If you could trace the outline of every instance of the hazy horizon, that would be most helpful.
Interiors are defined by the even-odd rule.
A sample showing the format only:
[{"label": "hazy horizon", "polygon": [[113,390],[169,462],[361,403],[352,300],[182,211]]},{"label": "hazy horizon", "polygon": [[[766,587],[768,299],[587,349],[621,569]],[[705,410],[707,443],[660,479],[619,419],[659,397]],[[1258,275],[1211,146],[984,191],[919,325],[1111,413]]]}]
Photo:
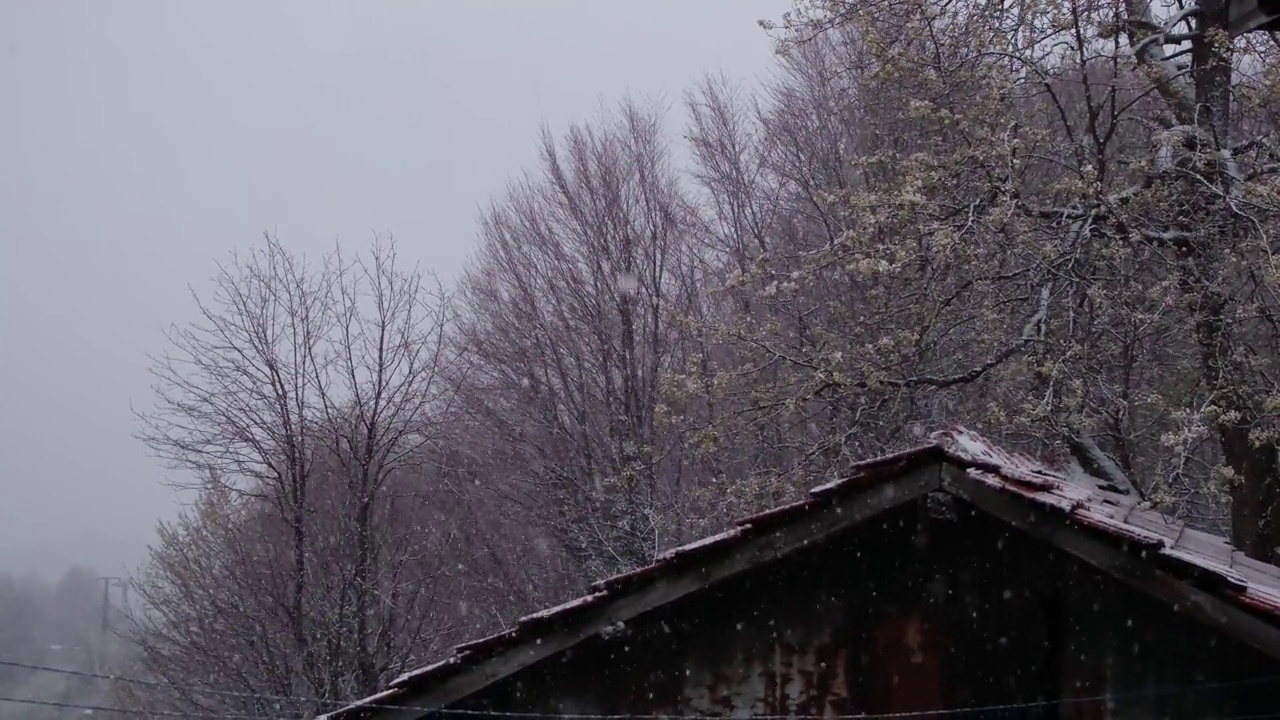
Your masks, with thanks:
[{"label": "hazy horizon", "polygon": [[62,2],[34,0],[0,4],[0,85],[8,106],[0,118],[0,451],[5,460],[0,508],[0,571],[56,577],[74,563],[117,575],[142,559],[157,520],[174,516],[178,496],[163,483],[167,471],[134,438],[132,409],[150,403],[146,355],[163,349],[162,327],[191,317],[188,286],[201,287],[214,270],[213,262],[273,231],[290,249],[321,253],[337,239],[354,247],[381,233],[394,233],[403,254],[448,278],[462,265],[471,247],[476,209],[535,159],[538,126],[588,117],[630,92],[679,102],[681,92],[707,71],[749,81],[768,71],[770,40],[755,22],[782,15],[790,0],[729,0],[611,4],[578,1],[427,3],[264,3]]}]

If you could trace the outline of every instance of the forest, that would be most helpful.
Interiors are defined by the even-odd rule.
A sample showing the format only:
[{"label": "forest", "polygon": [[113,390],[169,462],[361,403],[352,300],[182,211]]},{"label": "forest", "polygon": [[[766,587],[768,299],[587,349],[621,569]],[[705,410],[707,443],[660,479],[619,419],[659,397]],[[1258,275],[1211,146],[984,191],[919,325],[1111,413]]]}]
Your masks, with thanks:
[{"label": "forest", "polygon": [[[633,96],[537,139],[538,161],[483,207],[466,271],[447,281],[401,257],[414,238],[381,237],[306,257],[275,234],[213,268],[213,292],[195,296],[198,320],[173,326],[152,365],[156,403],[138,416],[138,440],[187,476],[198,499],[177,521],[165,524],[117,625],[121,650],[111,672],[155,684],[112,683],[107,702],[157,712],[306,718],[372,692],[451,647],[578,593],[592,580],[647,564],[659,553],[839,476],[850,463],[921,442],[946,423],[960,422],[1006,444],[1079,466],[1140,494],[1151,506],[1228,537],[1251,557],[1275,563],[1280,541],[1280,266],[1271,232],[1280,229],[1280,49],[1265,32],[1229,37],[1188,10],[1138,0],[993,3],[978,0],[801,0],[782,21],[764,26],[778,45],[773,75],[759,87],[708,74],[674,103]],[[5,608],[89,602],[74,624],[4,623],[4,647],[26,647],[36,664],[54,647],[92,645],[100,587],[72,573],[54,589],[0,582]]]}]

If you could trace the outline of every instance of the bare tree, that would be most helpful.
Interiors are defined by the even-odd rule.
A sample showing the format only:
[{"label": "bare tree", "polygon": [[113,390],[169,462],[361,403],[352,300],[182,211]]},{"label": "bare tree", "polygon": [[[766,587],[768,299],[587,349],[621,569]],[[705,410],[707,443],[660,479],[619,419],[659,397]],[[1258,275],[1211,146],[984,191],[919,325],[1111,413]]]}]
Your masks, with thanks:
[{"label": "bare tree", "polygon": [[[457,362],[447,342],[453,306],[440,285],[418,269],[398,267],[394,244],[378,242],[349,261],[338,250],[313,267],[269,237],[265,248],[220,269],[212,302],[197,301],[203,320],[170,332],[171,352],[156,361],[158,408],[143,415],[143,439],[160,455],[200,477],[201,503],[175,526],[166,527],[138,586],[143,605],[134,630],[147,671],[171,681],[250,694],[312,698],[311,707],[361,696],[433,652],[454,627],[438,596],[459,559],[454,520],[440,515],[434,503],[443,495],[445,476],[426,462],[452,399],[441,377]],[[234,707],[237,703],[217,694],[169,699],[182,708]],[[304,712],[282,706],[271,712]]]},{"label": "bare tree", "polygon": [[531,514],[514,523],[512,516],[529,504],[513,494],[502,462],[510,458],[493,445],[496,433],[476,426],[476,414],[459,401],[441,433],[442,441],[432,445],[429,463],[441,476],[443,491],[432,502],[440,522],[458,534],[458,545],[465,549],[465,569],[451,586],[457,618],[475,637],[508,628],[522,615],[556,604],[579,593],[581,576],[550,529]]},{"label": "bare tree", "polygon": [[493,478],[507,478],[506,493],[552,529],[586,575],[593,576],[646,563],[680,526],[674,515],[682,474],[672,454],[675,439],[660,429],[660,380],[683,339],[668,314],[680,309],[682,272],[690,247],[691,211],[670,160],[662,125],[663,113],[628,101],[614,114],[591,124],[574,125],[560,138],[544,133],[539,174],[524,177],[482,215],[478,255],[460,283],[465,312],[462,336],[472,363],[462,392],[477,431],[487,434]]},{"label": "bare tree", "polygon": [[[208,714],[227,709],[297,715],[310,709],[306,703],[280,702],[250,698],[232,699],[200,692],[205,689],[277,697],[315,697],[299,688],[294,675],[296,646],[289,603],[291,579],[276,564],[290,567],[288,544],[278,542],[290,534],[276,513],[265,511],[265,502],[230,491],[223,483],[212,483],[195,505],[172,524],[162,524],[148,566],[133,581],[141,606],[130,635],[140,651],[142,668],[152,677],[180,689],[172,693],[145,693],[143,708],[179,709]],[[316,605],[314,592],[307,588],[308,607]]]},{"label": "bare tree", "polygon": [[211,299],[206,302],[193,292],[200,320],[168,331],[169,351],[153,360],[155,409],[140,413],[140,438],[160,457],[199,478],[225,484],[227,490],[265,499],[289,526],[290,565],[287,610],[293,649],[295,690],[301,693],[313,688],[317,677],[313,652],[309,642],[308,573],[309,541],[306,516],[317,450],[317,427],[322,394],[323,354],[332,323],[332,269],[326,262],[315,268],[289,252],[274,238],[266,235],[265,246],[218,268]]},{"label": "bare tree", "polygon": [[345,482],[352,518],[350,543],[355,550],[349,592],[354,625],[352,633],[358,644],[355,678],[357,689],[372,691],[397,659],[391,651],[394,634],[390,632],[398,607],[376,608],[377,603],[395,603],[399,594],[418,592],[414,586],[393,581],[389,589],[376,574],[389,567],[399,568],[397,554],[407,548],[381,545],[377,524],[403,521],[394,517],[376,516],[384,495],[391,494],[387,510],[393,516],[397,497],[405,489],[387,487],[393,476],[417,470],[425,447],[437,437],[438,421],[452,401],[441,375],[457,361],[445,340],[451,324],[451,304],[439,282],[414,268],[406,272],[398,268],[394,244],[376,244],[366,257],[338,266],[335,285],[334,326],[329,336],[322,390],[326,445]]},{"label": "bare tree", "polygon": [[357,635],[359,607],[353,587],[359,564],[358,550],[349,540],[352,534],[351,500],[340,466],[325,461],[317,471],[307,515],[308,529],[314,539],[308,556],[308,604],[311,614],[308,643],[315,648],[314,688],[304,694],[295,688],[292,633],[288,607],[288,526],[267,503],[211,484],[194,507],[173,523],[163,525],[149,564],[133,582],[139,603],[129,635],[140,650],[138,673],[166,683],[170,691],[149,691],[134,699],[140,708],[209,713],[228,712],[294,717],[313,715],[370,692],[363,675],[372,663],[379,683],[431,657],[456,638],[457,620],[444,596],[462,552],[446,522],[420,494],[405,491],[381,496],[375,507],[377,546],[384,551],[370,580],[379,602],[364,606],[366,636]]}]

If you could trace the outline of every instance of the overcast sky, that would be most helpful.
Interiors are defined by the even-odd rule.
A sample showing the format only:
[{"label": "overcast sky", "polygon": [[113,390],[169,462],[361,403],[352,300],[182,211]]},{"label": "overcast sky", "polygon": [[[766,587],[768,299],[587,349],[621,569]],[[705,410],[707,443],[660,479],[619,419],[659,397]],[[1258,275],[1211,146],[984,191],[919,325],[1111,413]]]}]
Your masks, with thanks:
[{"label": "overcast sky", "polygon": [[681,91],[706,70],[750,81],[768,72],[771,46],[756,20],[780,17],[790,0],[579,0],[247,1],[3,0],[0,4],[0,570],[59,572],[75,561],[112,573],[142,558],[157,519],[175,513],[175,495],[162,484],[166,472],[133,438],[132,408],[149,403],[146,353],[161,350],[161,327],[191,316],[187,287],[206,281],[216,260],[272,231],[297,251],[368,242],[375,231],[394,233],[404,253],[448,275],[463,263],[472,245],[475,209],[532,159],[539,122],[560,126],[630,92],[678,100]]}]

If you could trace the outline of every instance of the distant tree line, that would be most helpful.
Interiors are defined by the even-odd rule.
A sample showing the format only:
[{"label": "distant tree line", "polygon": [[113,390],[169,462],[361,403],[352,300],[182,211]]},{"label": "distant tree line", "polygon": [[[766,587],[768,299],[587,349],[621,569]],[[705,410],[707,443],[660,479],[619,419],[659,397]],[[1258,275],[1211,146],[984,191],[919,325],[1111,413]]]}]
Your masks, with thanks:
[{"label": "distant tree line", "polygon": [[[35,669],[31,666],[93,673],[119,662],[130,654],[129,645],[121,642],[117,632],[124,627],[119,592],[114,593],[103,607],[103,583],[97,572],[81,567],[71,567],[53,584],[34,574],[23,576],[0,574],[0,661],[13,664],[0,665],[0,697],[77,704],[106,705],[110,700],[110,688],[89,678]],[[0,701],[0,720],[56,720],[80,714],[68,709]]]},{"label": "distant tree line", "polygon": [[146,707],[303,717],[370,692],[459,639],[494,629],[603,575],[643,565],[664,549],[843,473],[853,460],[918,442],[943,422],[962,422],[1011,444],[1077,465],[1194,524],[1227,533],[1248,555],[1275,562],[1280,535],[1280,272],[1272,230],[1280,228],[1280,83],[1274,46],[1250,37],[1213,43],[1138,0],[1107,3],[867,2],[803,2],[773,29],[780,51],[774,77],[758,90],[710,76],[685,93],[681,113],[635,99],[539,139],[540,160],[479,214],[477,248],[463,275],[447,286],[399,259],[393,242],[302,258],[275,238],[219,267],[212,295],[198,298],[199,320],[171,330],[168,353],[155,359],[156,405],[141,417],[141,437],[153,451],[197,477],[198,504],[162,532],[137,588],[136,671],[175,687],[133,698]]}]

